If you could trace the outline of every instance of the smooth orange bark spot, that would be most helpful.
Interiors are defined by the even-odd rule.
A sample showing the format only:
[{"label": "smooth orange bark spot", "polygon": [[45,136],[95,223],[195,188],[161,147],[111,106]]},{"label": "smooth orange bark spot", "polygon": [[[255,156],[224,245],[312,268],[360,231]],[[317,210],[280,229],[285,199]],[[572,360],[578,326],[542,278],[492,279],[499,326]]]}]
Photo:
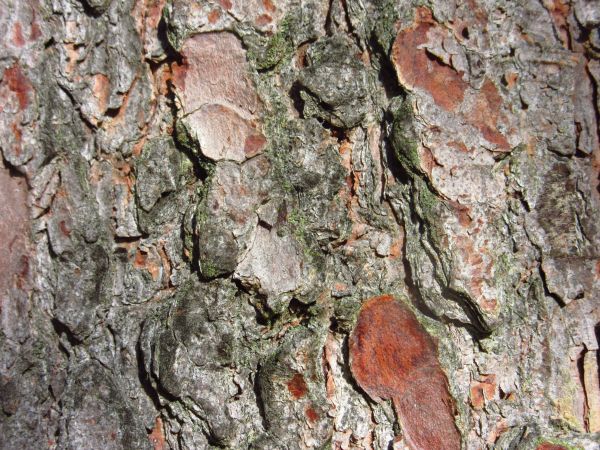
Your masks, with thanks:
[{"label": "smooth orange bark spot", "polygon": [[163,450],[165,447],[166,442],[165,442],[163,426],[162,420],[160,417],[156,417],[155,425],[151,432],[148,436],[151,443],[154,447],[154,450]]},{"label": "smooth orange bark spot", "polygon": [[471,403],[474,408],[478,410],[483,408],[486,402],[493,399],[495,395],[497,386],[495,380],[495,374],[485,376],[481,381],[476,381],[472,383],[470,389]]},{"label": "smooth orange bark spot", "polygon": [[494,83],[490,80],[486,79],[477,98],[475,107],[468,118],[472,125],[479,129],[485,139],[489,142],[495,144],[499,147],[504,149],[508,149],[509,145],[505,137],[497,130],[497,124],[499,120],[504,118],[500,113],[503,102]]},{"label": "smooth orange bark spot", "polygon": [[316,422],[320,417],[320,416],[312,406],[308,407],[305,411],[306,416],[309,422],[312,423]]},{"label": "smooth orange bark spot", "polygon": [[299,399],[305,396],[308,390],[304,377],[299,373],[297,373],[288,381],[287,386],[290,393],[295,400]]},{"label": "smooth orange bark spot", "polygon": [[426,332],[410,309],[389,295],[384,295],[368,300],[361,309],[356,326],[351,335],[349,344],[352,374],[362,389],[375,399],[392,399],[406,441],[412,449],[433,450],[447,450],[460,449],[461,439],[454,421],[454,402],[448,391],[447,381],[437,358],[437,347],[431,336]]},{"label": "smooth orange bark spot", "polygon": [[395,66],[400,82],[409,88],[421,88],[429,92],[436,104],[448,111],[454,111],[462,102],[468,85],[462,78],[462,74],[439,61],[420,46],[428,42],[427,33],[438,24],[432,18],[431,10],[421,6],[415,13],[415,22],[412,27],[399,33],[392,47],[392,60]]}]

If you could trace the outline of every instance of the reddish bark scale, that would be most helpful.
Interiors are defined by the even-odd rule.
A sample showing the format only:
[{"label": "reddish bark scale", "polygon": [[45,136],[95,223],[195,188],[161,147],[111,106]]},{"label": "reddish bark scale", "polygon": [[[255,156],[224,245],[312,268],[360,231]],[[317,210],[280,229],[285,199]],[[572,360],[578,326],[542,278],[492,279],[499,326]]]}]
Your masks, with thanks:
[{"label": "reddish bark scale", "polygon": [[69,237],[71,233],[71,231],[67,224],[66,224],[65,220],[63,220],[59,222],[59,228],[63,235],[67,237]]},{"label": "reddish bark scale", "polygon": [[509,149],[509,144],[504,136],[498,131],[497,126],[498,120],[503,118],[500,113],[503,102],[494,83],[490,80],[486,79],[481,89],[477,98],[475,107],[468,119],[475,127],[479,129],[485,139],[489,142],[495,144],[499,147],[505,149]]},{"label": "reddish bark scale", "polygon": [[262,2],[265,10],[270,12],[274,12],[276,11],[276,7],[275,6],[271,0],[263,0]]},{"label": "reddish bark scale", "polygon": [[180,64],[176,62],[172,66],[172,80],[175,85],[178,89],[183,90],[185,89],[185,83],[189,66],[189,65],[185,57],[184,57]]},{"label": "reddish bark scale", "polygon": [[0,309],[11,307],[7,304],[2,303],[11,299],[10,292],[14,286],[26,290],[29,285],[30,278],[29,257],[29,211],[27,207],[27,185],[24,178],[13,176],[9,170],[0,165],[0,215],[1,219],[0,224],[0,268]]},{"label": "reddish bark scale", "polygon": [[462,74],[434,58],[429,56],[426,50],[418,47],[428,42],[427,34],[436,24],[429,9],[422,7],[417,9],[414,26],[399,33],[393,45],[392,52],[392,58],[401,82],[408,87],[418,87],[426,90],[431,94],[436,104],[448,111],[453,111],[462,103],[465,91],[469,85],[462,78]]},{"label": "reddish bark scale", "polygon": [[25,41],[22,30],[22,26],[20,22],[16,22],[14,25],[13,32],[13,40],[15,44],[19,47],[22,47],[25,43]]},{"label": "reddish bark scale", "polygon": [[288,389],[295,401],[305,396],[308,390],[304,378],[301,373],[297,373],[288,381],[287,385]]},{"label": "reddish bark scale", "polygon": [[272,22],[272,17],[268,14],[261,14],[256,20],[256,24],[259,26],[264,26]]},{"label": "reddish bark scale", "polygon": [[233,6],[231,0],[218,0],[219,4],[226,10],[231,10],[232,6]]},{"label": "reddish bark scale", "polygon": [[164,450],[166,442],[165,442],[163,425],[161,417],[157,417],[155,421],[155,425],[151,432],[148,436],[150,441],[154,448],[154,450]]},{"label": "reddish bark scale", "polygon": [[496,389],[495,374],[485,376],[481,381],[472,382],[470,389],[471,403],[474,408],[478,410],[482,409],[487,401],[493,399],[495,395]]},{"label": "reddish bark scale", "polygon": [[540,444],[536,447],[536,450],[567,450],[564,446],[555,444],[549,442],[545,442]]},{"label": "reddish bark scale", "polygon": [[143,268],[146,266],[147,258],[147,253],[143,252],[138,249],[136,252],[134,260],[134,267],[137,268]]},{"label": "reddish bark scale", "polygon": [[35,13],[34,15],[31,23],[30,32],[30,41],[34,41],[41,37],[42,33],[40,28],[35,19]]},{"label": "reddish bark scale", "polygon": [[[428,92],[439,107],[450,112],[457,112],[465,97],[465,93],[469,88],[468,83],[463,80],[463,73],[456,70],[438,59],[424,48],[424,44],[428,44],[428,37],[431,31],[439,32],[441,26],[433,19],[431,11],[427,8],[421,7],[416,10],[414,24],[398,34],[392,48],[392,59],[400,82],[409,89],[420,88]],[[503,150],[507,150],[511,147],[504,135],[498,131],[498,122],[506,122],[506,117],[502,112],[503,101],[494,83],[487,78],[480,91],[476,93],[475,104],[464,115],[467,123],[478,129],[486,140]]]},{"label": "reddish bark scale", "polygon": [[11,129],[15,138],[16,143],[19,144],[21,143],[22,139],[22,131],[19,127],[17,123],[12,123],[11,125]]},{"label": "reddish bark scale", "polygon": [[16,94],[20,109],[23,110],[29,105],[29,94],[32,88],[29,81],[23,74],[20,67],[17,64],[5,70],[3,76],[4,80],[6,81],[10,90]]},{"label": "reddish bark scale", "polygon": [[94,98],[96,99],[97,107],[100,113],[104,113],[107,108],[110,95],[110,80],[106,75],[102,74],[95,74],[92,79],[92,90]]},{"label": "reddish bark scale", "polygon": [[210,24],[215,24],[219,19],[221,14],[219,10],[217,9],[213,9],[208,15],[208,20]]},{"label": "reddish bark scale", "polygon": [[448,391],[447,381],[437,358],[437,347],[431,336],[424,330],[413,313],[405,306],[388,294],[368,300],[361,309],[356,326],[352,333],[349,344],[352,374],[360,386],[374,399],[392,399],[407,442],[412,449],[425,450],[445,450],[460,449],[461,440],[454,421],[454,402]]},{"label": "reddish bark scale", "polygon": [[305,414],[307,418],[310,423],[315,423],[320,417],[320,416],[312,406],[310,406],[305,410]]},{"label": "reddish bark scale", "polygon": [[544,7],[549,11],[556,27],[560,39],[564,47],[568,49],[571,48],[569,28],[568,20],[571,8],[568,1],[564,0],[551,0],[543,3]]},{"label": "reddish bark scale", "polygon": [[244,151],[247,156],[253,156],[260,152],[263,148],[267,142],[265,138],[262,134],[256,134],[247,137],[245,141]]}]

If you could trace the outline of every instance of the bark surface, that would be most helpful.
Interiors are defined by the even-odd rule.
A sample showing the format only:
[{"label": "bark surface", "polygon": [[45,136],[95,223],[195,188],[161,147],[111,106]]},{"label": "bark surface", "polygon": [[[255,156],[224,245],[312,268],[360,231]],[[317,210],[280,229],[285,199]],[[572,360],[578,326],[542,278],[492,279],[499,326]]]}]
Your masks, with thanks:
[{"label": "bark surface", "polygon": [[497,449],[598,449],[600,444],[600,93],[600,6],[592,0],[0,0],[0,449],[409,449],[414,450]]}]

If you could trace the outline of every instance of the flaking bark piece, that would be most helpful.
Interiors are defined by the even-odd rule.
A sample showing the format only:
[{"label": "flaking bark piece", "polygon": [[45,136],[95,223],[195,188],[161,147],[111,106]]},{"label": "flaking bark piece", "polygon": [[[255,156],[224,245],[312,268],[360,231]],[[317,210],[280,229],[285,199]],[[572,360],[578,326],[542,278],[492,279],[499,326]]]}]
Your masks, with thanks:
[{"label": "flaking bark piece", "polygon": [[391,399],[393,403],[407,443],[411,449],[426,450],[449,450],[461,448],[461,439],[454,420],[454,401],[449,393],[446,377],[439,364],[436,345],[433,339],[424,329],[410,309],[388,294],[369,299],[362,307],[355,327],[350,337],[350,357],[352,374],[361,388],[376,401]]}]

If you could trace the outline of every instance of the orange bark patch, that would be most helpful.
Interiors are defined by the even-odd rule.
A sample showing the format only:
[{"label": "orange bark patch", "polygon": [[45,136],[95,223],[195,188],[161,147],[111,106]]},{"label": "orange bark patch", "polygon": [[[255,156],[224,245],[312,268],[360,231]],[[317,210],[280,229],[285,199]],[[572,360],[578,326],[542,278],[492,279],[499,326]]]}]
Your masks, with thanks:
[{"label": "orange bark patch", "polygon": [[400,82],[410,89],[421,88],[430,93],[436,104],[448,111],[453,111],[462,103],[467,84],[462,78],[462,74],[430,55],[424,48],[418,48],[427,42],[427,33],[438,25],[433,19],[430,10],[424,7],[419,7],[416,12],[413,26],[399,33],[392,47],[392,59]]},{"label": "orange bark patch", "polygon": [[478,409],[483,409],[483,405],[485,404],[485,398],[483,395],[483,389],[482,389],[478,386],[473,387],[472,385],[471,390],[471,405],[473,405],[473,408]]},{"label": "orange bark patch", "polygon": [[401,238],[393,241],[391,246],[390,249],[390,253],[389,257],[391,258],[395,258],[400,257],[402,253],[403,239]]},{"label": "orange bark patch", "polygon": [[294,400],[297,400],[305,396],[308,390],[306,383],[302,374],[297,373],[288,381],[287,385],[288,389]]},{"label": "orange bark patch", "polygon": [[486,79],[477,98],[475,106],[468,118],[470,123],[474,126],[479,129],[485,139],[489,142],[495,144],[499,147],[505,149],[509,149],[509,145],[505,137],[498,131],[497,126],[499,120],[504,118],[500,113],[503,103],[503,101],[494,83],[490,80]]},{"label": "orange bark patch", "polygon": [[9,88],[17,97],[20,109],[23,110],[29,105],[29,97],[32,87],[28,79],[23,74],[20,67],[17,64],[5,70],[3,76],[7,83]]},{"label": "orange bark patch", "polygon": [[516,84],[518,80],[518,74],[514,72],[508,72],[504,74],[504,81],[509,89],[512,89]]},{"label": "orange bark patch", "polygon": [[20,144],[22,140],[22,131],[19,126],[15,123],[12,123],[11,125],[11,129],[15,138],[15,141],[18,143],[16,144]]},{"label": "orange bark patch", "polygon": [[458,220],[460,225],[467,228],[472,224],[472,219],[470,215],[470,208],[457,202],[451,201],[449,202],[454,210],[455,215]]},{"label": "orange bark patch", "polygon": [[[306,43],[299,46],[296,55],[296,64],[298,68],[303,68],[307,66],[307,51],[309,47],[309,43]],[[341,153],[341,149],[340,147],[340,151]]]},{"label": "orange bark patch", "polygon": [[162,268],[160,258],[153,254],[149,255],[146,251],[138,249],[136,252],[133,264],[134,268],[146,270],[151,276],[154,281],[156,281],[160,278],[161,268]]},{"label": "orange bark patch", "polygon": [[148,6],[147,4],[146,20],[151,27],[156,27],[159,23],[162,16],[162,11],[164,7],[165,0],[150,0]]},{"label": "orange bark patch", "polygon": [[105,112],[107,107],[110,93],[110,80],[106,75],[102,74],[97,74],[93,76],[93,86],[92,91],[97,103],[98,109],[101,113]]},{"label": "orange bark patch", "polygon": [[349,288],[348,287],[347,285],[343,283],[338,282],[334,284],[334,290],[339,291],[344,291]]},{"label": "orange bark patch", "polygon": [[272,1],[270,0],[263,0],[262,2],[265,10],[271,12],[275,12],[276,8]]},{"label": "orange bark patch", "polygon": [[496,391],[495,375],[491,374],[486,376],[480,381],[475,381],[471,383],[470,391],[471,403],[476,410],[482,409],[486,403],[494,398]]},{"label": "orange bark patch", "polygon": [[557,29],[561,42],[565,48],[570,48],[568,18],[570,11],[570,6],[568,0],[547,0],[542,3],[550,13]]},{"label": "orange bark patch", "polygon": [[139,269],[145,267],[147,259],[147,253],[143,252],[144,251],[137,250],[134,261],[134,267]]},{"label": "orange bark patch", "polygon": [[71,233],[71,230],[68,225],[67,225],[65,220],[63,220],[59,222],[59,228],[61,232],[64,236],[69,237]]},{"label": "orange bark patch", "polygon": [[426,147],[422,147],[420,153],[420,157],[421,167],[429,176],[431,178],[433,168],[438,165],[436,160],[433,154],[430,149]]},{"label": "orange bark patch", "polygon": [[492,313],[496,311],[498,307],[498,301],[495,299],[488,299],[484,298],[479,301],[479,303],[481,307],[485,312]]},{"label": "orange bark patch", "polygon": [[461,440],[454,421],[454,402],[449,393],[446,378],[439,364],[436,345],[432,338],[423,328],[413,313],[404,305],[388,294],[368,300],[361,309],[356,326],[351,335],[349,344],[352,374],[360,386],[374,399],[392,399],[407,443],[413,449],[442,450],[460,449]]},{"label": "orange bark patch", "polygon": [[253,81],[248,72],[249,67],[246,52],[240,41],[234,34],[227,32],[200,33],[186,40],[181,49],[184,63],[172,65],[173,74],[172,81],[186,115],[182,119],[199,141],[202,153],[208,158],[216,160],[228,159],[241,162],[249,157],[245,153],[246,144],[250,153],[255,152],[260,145],[258,126],[261,102],[255,90]]},{"label": "orange bark patch", "polygon": [[153,446],[154,450],[164,450],[165,446],[165,440],[164,435],[163,424],[161,418],[157,416],[155,423],[155,425],[151,432],[148,436],[150,441]]},{"label": "orange bark patch", "polygon": [[[440,108],[450,112],[456,111],[463,103],[466,91],[472,92],[467,82],[463,80],[463,72],[459,72],[424,48],[434,36],[447,36],[446,31],[433,19],[431,11],[427,8],[421,7],[416,10],[413,25],[398,34],[392,48],[392,60],[400,83],[411,90],[420,89],[426,91]],[[492,80],[486,79],[480,91],[475,93],[473,105],[468,104],[468,111],[461,113],[467,123],[478,129],[486,140],[501,149],[508,150],[509,144],[506,138],[498,129],[499,122],[507,124],[507,118],[502,112],[503,100]],[[515,83],[516,79],[510,78],[507,83]]]}]

